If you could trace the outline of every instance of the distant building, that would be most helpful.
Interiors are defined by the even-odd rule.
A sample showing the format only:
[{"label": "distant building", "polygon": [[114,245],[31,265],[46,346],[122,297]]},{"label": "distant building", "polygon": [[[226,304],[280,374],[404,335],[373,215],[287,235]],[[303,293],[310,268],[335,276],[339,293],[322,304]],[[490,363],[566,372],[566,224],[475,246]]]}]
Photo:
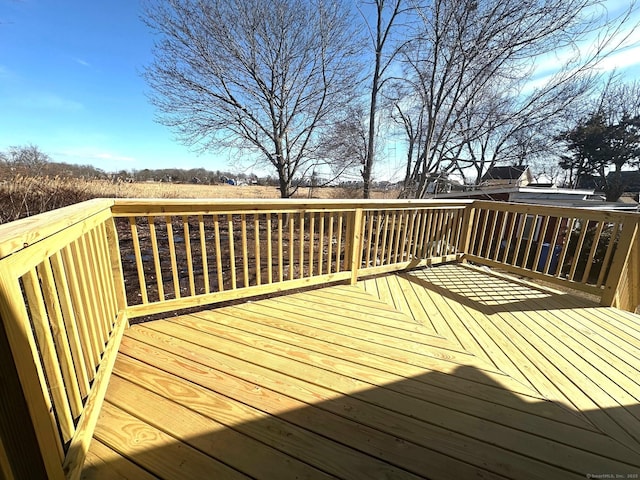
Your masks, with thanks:
[{"label": "distant building", "polygon": [[603,195],[594,194],[594,190],[582,189],[572,189],[544,186],[533,184],[523,187],[514,185],[496,186],[468,186],[462,191],[452,191],[448,193],[439,193],[431,198],[448,199],[468,199],[497,201],[568,207],[585,208],[603,210],[617,210],[638,212],[639,207],[638,202],[628,198],[624,201],[614,202],[606,202]]},{"label": "distant building", "polygon": [[[479,185],[466,185],[459,189],[455,189],[448,192],[441,192],[431,195],[432,198],[447,199],[470,199],[569,207],[585,208],[603,210],[618,210],[640,212],[638,202],[626,195],[624,201],[612,202],[606,202],[604,195],[595,193],[595,188],[581,188],[577,189],[559,188],[551,182],[535,183],[531,172],[528,166],[507,166],[503,167],[492,167],[482,177]],[[640,175],[635,172],[622,172],[626,174],[636,173],[638,177],[630,175],[624,177],[630,184],[640,186]]]},{"label": "distant building", "polygon": [[[620,171],[620,179],[621,183],[624,188],[624,192],[627,193],[636,194],[640,193],[640,171]],[[607,181],[611,180],[616,173],[612,172],[607,175]]]},{"label": "distant building", "polygon": [[479,184],[484,187],[495,186],[505,186],[509,185],[522,186],[526,186],[534,182],[531,171],[528,166],[525,165],[521,166],[501,166],[491,167],[482,177]]}]

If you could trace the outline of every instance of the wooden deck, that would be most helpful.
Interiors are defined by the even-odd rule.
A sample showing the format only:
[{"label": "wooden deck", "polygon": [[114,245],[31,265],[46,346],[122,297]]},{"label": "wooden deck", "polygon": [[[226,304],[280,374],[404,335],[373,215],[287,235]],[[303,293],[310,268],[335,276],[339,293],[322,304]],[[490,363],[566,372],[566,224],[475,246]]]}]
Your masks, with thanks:
[{"label": "wooden deck", "polygon": [[536,289],[464,265],[448,265],[365,280],[354,286],[340,285],[135,325],[125,333],[83,473],[83,478],[180,479],[222,478],[300,479],[449,478],[582,478],[605,474],[615,478],[639,478],[640,460],[640,317],[572,296]]}]

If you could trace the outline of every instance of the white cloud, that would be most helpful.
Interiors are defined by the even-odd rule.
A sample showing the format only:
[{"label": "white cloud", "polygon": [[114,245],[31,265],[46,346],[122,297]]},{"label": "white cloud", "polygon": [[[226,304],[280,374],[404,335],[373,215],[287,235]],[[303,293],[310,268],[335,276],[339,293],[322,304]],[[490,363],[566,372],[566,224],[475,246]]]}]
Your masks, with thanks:
[{"label": "white cloud", "polygon": [[[607,55],[602,56],[595,66],[596,71],[602,73],[610,72],[615,70],[620,71],[640,65],[640,29],[637,25],[640,21],[640,12],[636,11],[626,26],[612,38],[608,44],[609,50],[616,48]],[[595,53],[599,39],[595,34],[589,40],[585,40],[569,48],[548,54],[537,59],[532,80],[525,86],[525,92],[529,92],[536,88],[541,88],[559,72],[560,67],[568,62],[574,62],[579,58],[586,59],[591,57]],[[620,14],[620,5],[625,4],[625,8],[629,8],[627,2],[623,2],[618,5],[615,0],[608,0],[607,7],[614,14]]]},{"label": "white cloud", "polygon": [[73,57],[73,60],[80,65],[86,67],[91,67],[91,64],[88,62],[82,59],[75,57]]}]

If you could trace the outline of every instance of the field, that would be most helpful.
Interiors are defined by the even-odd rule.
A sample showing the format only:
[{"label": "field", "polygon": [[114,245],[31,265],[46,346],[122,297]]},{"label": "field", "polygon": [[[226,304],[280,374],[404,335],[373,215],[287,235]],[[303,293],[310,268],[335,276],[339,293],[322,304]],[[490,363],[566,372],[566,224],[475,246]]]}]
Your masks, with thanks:
[{"label": "field", "polygon": [[[0,178],[0,224],[93,198],[105,197],[112,198],[251,198],[259,199],[279,198],[279,191],[276,187],[252,185],[246,186],[187,184],[181,184],[154,182],[134,183],[113,182],[106,180],[87,180],[75,178],[69,178],[18,175],[11,177]],[[356,198],[361,197],[361,190],[337,187],[311,188],[304,187],[296,191],[295,198],[319,198],[323,199]],[[372,198],[396,198],[398,193],[394,191],[374,191]]]}]

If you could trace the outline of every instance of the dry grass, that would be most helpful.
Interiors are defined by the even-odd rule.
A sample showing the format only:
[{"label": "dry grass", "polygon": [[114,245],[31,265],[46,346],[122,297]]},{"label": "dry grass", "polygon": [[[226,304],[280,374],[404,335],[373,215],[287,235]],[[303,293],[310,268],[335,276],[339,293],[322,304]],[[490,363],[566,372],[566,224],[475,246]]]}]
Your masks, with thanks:
[{"label": "dry grass", "polygon": [[[228,198],[249,198],[262,199],[279,198],[279,191],[276,187],[252,185],[248,186],[234,186],[223,184],[216,185],[157,183],[116,183],[105,180],[87,180],[72,178],[18,175],[0,179],[0,224],[94,198]],[[295,198],[317,198],[324,199],[357,198],[361,196],[361,190],[334,187],[324,188],[300,188],[296,194]],[[373,192],[373,198],[397,198],[397,192],[390,191]]]}]

